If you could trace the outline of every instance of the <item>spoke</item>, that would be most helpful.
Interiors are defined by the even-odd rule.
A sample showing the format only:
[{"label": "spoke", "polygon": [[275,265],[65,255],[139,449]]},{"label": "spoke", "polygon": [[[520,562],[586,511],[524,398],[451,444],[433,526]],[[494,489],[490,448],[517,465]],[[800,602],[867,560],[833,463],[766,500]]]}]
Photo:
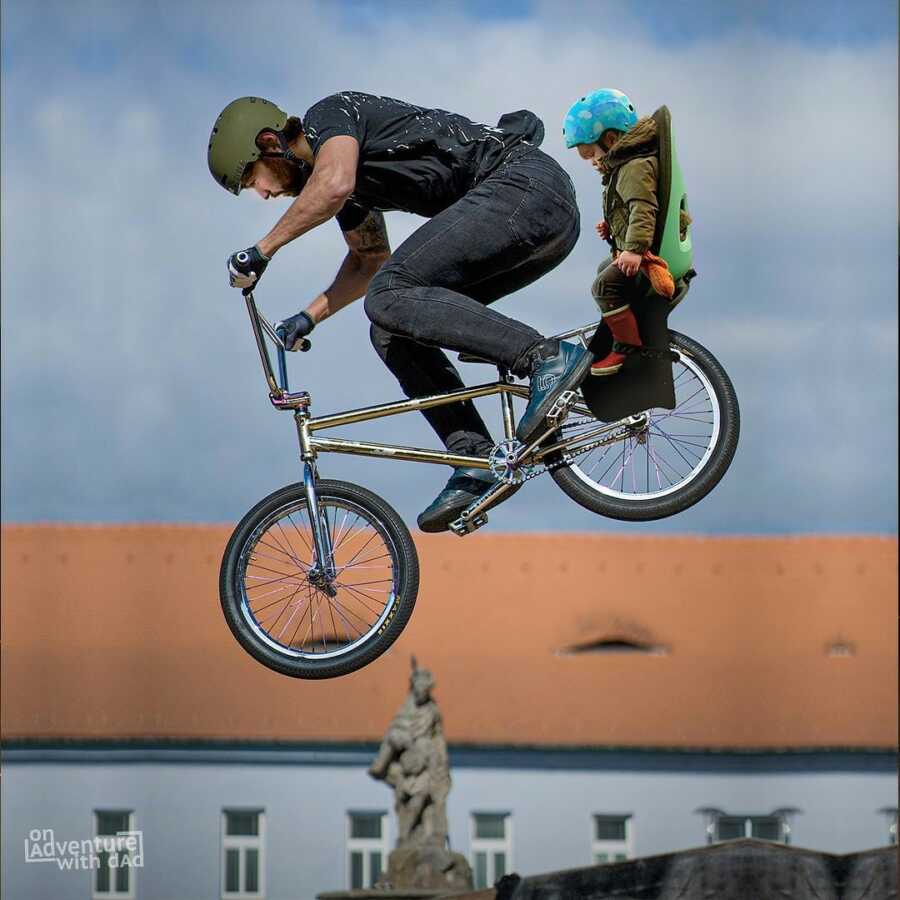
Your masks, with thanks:
[{"label": "spoke", "polygon": [[[248,564],[248,568],[252,567],[255,571],[256,569],[273,574],[281,575],[284,578],[296,578],[298,575],[303,576],[306,574],[303,570],[299,573],[285,573],[279,570],[272,569],[262,565],[254,561],[253,557],[251,557],[247,560]],[[263,578],[266,576],[246,576],[253,578]]]},{"label": "spoke", "polygon": [[660,473],[660,468],[650,445],[651,435],[648,434],[647,447],[648,472],[647,487],[648,492],[650,492],[649,477],[649,463],[652,458],[655,470],[657,478],[658,489],[662,491],[662,487]]},{"label": "spoke", "polygon": [[363,623],[366,630],[370,629],[371,625],[366,619],[348,607],[344,606],[334,598],[330,598],[332,603],[338,611],[340,616],[342,608],[349,615],[353,616],[354,618]]},{"label": "spoke", "polygon": [[[659,464],[664,461],[658,459],[656,454],[650,452],[657,472],[657,477],[660,489],[662,489],[662,485],[659,481],[660,475],[667,480],[667,487],[674,486],[675,482],[670,481],[668,475],[663,471],[661,469]],[[680,475],[678,475],[679,479]]]},{"label": "spoke", "polygon": [[370,524],[366,522],[363,523],[362,527],[356,529],[356,523],[360,520],[358,515],[355,520],[343,535],[340,542],[335,549],[348,543],[352,539],[364,534],[367,529],[371,528]]},{"label": "spoke", "polygon": [[695,397],[701,393],[705,391],[705,387],[701,381],[700,387],[692,394],[686,399],[678,402],[675,408],[678,409],[684,405],[690,402]]},{"label": "spoke", "polygon": [[624,475],[625,467],[631,458],[632,453],[630,451],[626,459],[626,449],[631,447],[631,437],[629,437],[627,447],[624,441],[623,442],[622,464],[615,476],[610,484],[610,488],[613,488],[620,475],[622,476],[622,486],[624,490]]},{"label": "spoke", "polygon": [[[336,551],[341,545],[344,534],[344,528],[351,513],[350,510],[345,510],[344,518],[341,523],[340,529],[334,537],[332,542],[334,551]],[[353,524],[360,519],[358,514],[354,514],[354,521],[348,526],[347,535],[352,531]]]},{"label": "spoke", "polygon": [[393,583],[393,578],[389,579],[386,579],[355,583],[352,585],[355,587],[384,583]]},{"label": "spoke", "polygon": [[[294,631],[291,636],[291,638],[287,646],[291,647],[295,646],[294,642],[298,631],[305,615],[305,613],[298,621]],[[308,592],[307,603],[307,609],[311,612],[311,600],[312,594]],[[300,647],[302,653],[302,647],[304,646],[303,641],[301,641]],[[303,640],[305,641],[305,635]]]},{"label": "spoke", "polygon": [[[614,441],[613,443],[607,444],[602,454],[598,457],[589,471],[584,473],[589,477],[615,445]],[[589,460],[591,455],[601,448],[597,447],[587,453],[584,459],[585,464]],[[577,466],[584,471],[583,465]]]},{"label": "spoke", "polygon": [[[303,601],[301,600],[294,608],[285,624],[282,628],[282,632],[278,635],[278,640],[281,641],[281,634],[283,634],[285,628],[289,626],[291,620],[296,614],[303,606]],[[288,603],[291,603],[296,595],[300,589],[298,588],[289,600]],[[276,617],[276,624],[281,614],[280,613],[277,619]],[[274,624],[272,627],[274,628]],[[271,628],[270,631],[271,634]]]},{"label": "spoke", "polygon": [[[601,475],[597,481],[598,483],[602,483],[607,474],[613,467],[616,463],[616,457],[614,456],[611,462]],[[624,455],[624,440],[623,442],[623,457]],[[615,445],[610,445],[611,447]]]},{"label": "spoke", "polygon": [[[287,564],[285,560],[280,559],[267,554],[260,553],[255,547],[254,549],[248,557],[248,561],[253,561],[256,557],[272,561],[274,564]],[[299,563],[300,567],[305,571],[309,569],[305,564]],[[290,560],[296,564],[298,564],[295,560]]]},{"label": "spoke", "polygon": [[[656,434],[664,436],[671,441],[673,440],[680,444],[694,447],[698,447],[705,451],[709,448],[709,444],[700,444],[685,440],[682,438],[663,431],[655,431]],[[703,454],[699,454],[697,459],[702,458]]]},{"label": "spoke", "polygon": [[[306,546],[313,557],[315,553],[313,545],[312,536],[310,541],[307,541],[304,533],[299,528],[292,518],[292,513],[289,512],[286,517]],[[279,521],[278,526],[280,531],[284,534]],[[310,519],[310,532],[312,532],[312,527],[311,516]],[[306,509],[299,512],[302,515],[306,513]]]},{"label": "spoke", "polygon": [[363,598],[373,601],[378,602],[378,599],[370,596],[364,592],[356,590],[351,586],[341,583],[336,582],[338,586],[351,592],[357,602],[370,612],[377,616],[381,614],[370,607],[365,603]]},{"label": "spoke", "polygon": [[260,545],[263,545],[282,554],[297,565],[308,568],[308,565],[301,560],[293,553],[289,553],[279,546],[271,545],[261,538],[260,538],[251,552],[256,553],[258,552],[256,548]]},{"label": "spoke", "polygon": [[[632,477],[632,492],[636,494],[637,493],[636,480],[636,467],[633,463],[631,467]],[[638,445],[635,438],[635,452]],[[623,480],[624,483],[624,477]]]},{"label": "spoke", "polygon": [[[266,633],[271,633],[278,621],[287,609],[290,609],[291,601],[290,599],[286,601],[280,601],[284,604],[275,619],[270,625],[265,627]],[[261,618],[254,612],[258,625],[263,628],[263,623],[266,617]]]},{"label": "spoke", "polygon": [[[337,613],[344,623],[346,628],[350,631],[355,633],[356,637],[362,636],[363,632],[353,626],[351,622],[345,616],[340,603],[336,602],[334,598],[329,598],[329,604]],[[358,616],[355,617],[363,622],[366,630],[369,630],[369,625],[365,620]],[[354,615],[350,610],[346,610],[350,615]]]},{"label": "spoke", "polygon": [[[290,576],[286,576],[279,579],[272,579],[261,584],[247,587],[247,590],[251,590],[263,587],[268,585],[287,581]],[[247,578],[252,578],[263,577],[265,576],[244,576]],[[292,586],[297,582],[288,581],[288,586]]]},{"label": "spoke", "polygon": [[[664,419],[672,418],[677,419],[683,419],[688,422],[698,422],[702,425],[710,425],[714,424],[712,419],[696,419],[692,416],[686,416],[679,413],[669,413],[669,415],[661,417]],[[662,419],[657,419],[656,424],[662,421]]]},{"label": "spoke", "polygon": [[251,611],[256,618],[257,616],[257,621],[259,621],[258,614],[269,608],[277,603],[282,603],[286,604],[290,602],[289,598],[286,600],[283,596],[276,600],[264,605],[260,607],[255,608],[251,607]]},{"label": "spoke", "polygon": [[650,487],[649,476],[650,472],[649,468],[650,464],[650,446],[651,434],[649,428],[645,435],[646,444],[645,453],[646,466],[645,471],[645,484],[647,493],[650,493]]},{"label": "spoke", "polygon": [[[311,614],[310,619],[310,624],[305,633],[301,641],[301,646],[305,646],[307,635],[311,634],[313,646],[315,643],[314,628],[315,620],[318,614],[318,606],[315,614]],[[312,603],[310,598],[310,612],[312,609]]]},{"label": "spoke", "polygon": [[[284,539],[289,551],[286,551],[291,558],[295,559],[295,561],[300,562],[300,558],[293,550],[293,545],[281,526],[281,521],[276,521],[275,526],[281,534]],[[269,533],[272,537],[279,545],[283,550],[283,546],[273,531],[270,530]]]},{"label": "spoke", "polygon": [[[375,556],[358,562],[353,565],[353,568],[384,568],[387,566],[368,566],[364,564],[383,558],[390,558],[391,554],[388,552]],[[347,566],[343,566],[339,569],[347,568]],[[392,564],[390,568],[393,568]]]},{"label": "spoke", "polygon": [[[327,645],[325,631],[324,627],[323,627],[321,636],[322,640],[323,653],[328,651]],[[317,594],[317,612],[319,608],[320,598]],[[336,635],[336,629],[334,629],[335,637]],[[332,617],[332,623],[333,621],[333,615]]]},{"label": "spoke", "polygon": [[345,569],[350,566],[353,562],[362,552],[374,538],[378,533],[378,532],[373,529],[373,533],[366,542],[343,567]]},{"label": "spoke", "polygon": [[694,451],[686,450],[686,452],[690,453],[696,457],[696,461],[692,462],[688,460],[677,446],[668,437],[663,431],[658,435],[664,438],[681,458],[689,468],[689,472],[693,469],[696,464],[696,462],[702,459],[702,455],[697,455]]}]

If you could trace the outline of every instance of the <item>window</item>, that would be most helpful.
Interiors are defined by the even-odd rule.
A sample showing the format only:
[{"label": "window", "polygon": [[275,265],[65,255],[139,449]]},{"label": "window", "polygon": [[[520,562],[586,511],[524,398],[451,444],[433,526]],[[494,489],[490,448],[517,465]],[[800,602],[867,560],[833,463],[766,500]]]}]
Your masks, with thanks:
[{"label": "window", "polygon": [[384,869],[388,853],[387,824],[387,813],[383,811],[350,811],[347,818],[348,884],[349,889],[364,889],[373,887]]},{"label": "window", "polygon": [[121,844],[121,840],[116,840],[121,833],[133,831],[133,812],[128,810],[94,810],[94,831],[99,867],[93,872],[93,898],[134,898],[134,868],[132,864],[133,854]]},{"label": "window", "polygon": [[633,844],[632,823],[630,814],[594,814],[592,828],[592,842],[591,846],[592,860],[595,864],[602,864],[623,861],[633,856]]},{"label": "window", "polygon": [[743,838],[754,838],[778,842],[782,840],[782,824],[780,818],[773,816],[726,816],[719,816],[717,824],[717,832],[715,840],[722,841]]},{"label": "window", "polygon": [[475,889],[492,887],[496,881],[512,870],[512,848],[511,817],[509,813],[484,812],[471,814],[471,861],[474,875]]},{"label": "window", "polygon": [[265,819],[264,811],[257,809],[229,809],[222,812],[222,897],[231,900],[243,898],[262,898],[264,894],[264,853]]},{"label": "window", "polygon": [[791,816],[801,811],[793,808],[783,808],[777,809],[768,814],[734,814],[711,808],[704,808],[696,811],[707,816],[707,843],[747,838],[790,844],[791,828],[790,824]]}]

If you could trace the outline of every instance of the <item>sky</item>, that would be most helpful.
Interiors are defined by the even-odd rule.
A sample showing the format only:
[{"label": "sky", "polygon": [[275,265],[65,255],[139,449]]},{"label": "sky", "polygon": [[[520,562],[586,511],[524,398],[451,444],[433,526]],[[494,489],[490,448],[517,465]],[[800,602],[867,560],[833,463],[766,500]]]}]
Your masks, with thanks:
[{"label": "sky", "polygon": [[[544,146],[574,177],[583,219],[583,235],[569,259],[539,282],[499,302],[498,308],[550,334],[595,319],[589,288],[604,247],[592,233],[601,211],[601,181],[561,143],[561,119],[572,100],[597,87],[620,87],[645,114],[665,102],[672,114],[692,214],[697,280],[669,323],[711,349],[732,377],[742,406],[742,442],[725,480],[697,507],[661,522],[636,525],[600,518],[571,503],[548,478],[537,479],[490,515],[495,530],[579,530],[624,533],[895,533],[897,525],[897,8],[893,2],[695,2],[674,10],[668,2],[326,2],[122,0],[4,0],[2,8],[2,520],[234,522],[263,495],[301,477],[293,422],[270,407],[241,295],[226,285],[225,257],[261,239],[287,203],[232,196],[212,183],[204,157],[212,121],[227,101],[248,94],[266,96],[297,115],[331,92],[348,89],[384,94],[494,122],[506,111],[529,107],[548,123]],[[310,390],[315,414],[400,398],[399,389],[370,346],[361,302],[317,328],[312,353],[291,355],[291,387]],[[327,223],[280,252],[256,294],[270,320],[303,308],[332,278],[345,248],[335,223]],[[446,468],[327,455],[320,459],[321,474],[362,483],[384,496],[410,523],[445,482]],[[362,439],[437,446],[422,417],[406,416],[345,430]],[[388,213],[388,231],[395,247],[423,221],[409,214]],[[489,369],[465,367],[470,384],[486,379]],[[480,405],[496,428],[494,403]]]}]

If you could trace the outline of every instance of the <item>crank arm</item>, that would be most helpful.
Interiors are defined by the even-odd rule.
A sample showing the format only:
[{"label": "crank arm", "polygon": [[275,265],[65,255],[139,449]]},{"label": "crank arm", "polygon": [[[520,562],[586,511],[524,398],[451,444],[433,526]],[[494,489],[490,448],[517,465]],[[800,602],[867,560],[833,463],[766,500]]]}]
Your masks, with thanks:
[{"label": "crank arm", "polygon": [[487,514],[483,512],[486,507],[503,496],[518,485],[502,482],[493,485],[462,512],[459,518],[450,524],[450,529],[460,537],[473,531],[487,523]]},{"label": "crank arm", "polygon": [[[529,459],[534,452],[544,440],[555,432],[568,414],[577,399],[577,391],[567,391],[562,393],[552,406],[546,418],[549,423],[549,427],[519,453],[515,459],[517,464]],[[543,454],[536,456],[535,461],[539,459]]]}]

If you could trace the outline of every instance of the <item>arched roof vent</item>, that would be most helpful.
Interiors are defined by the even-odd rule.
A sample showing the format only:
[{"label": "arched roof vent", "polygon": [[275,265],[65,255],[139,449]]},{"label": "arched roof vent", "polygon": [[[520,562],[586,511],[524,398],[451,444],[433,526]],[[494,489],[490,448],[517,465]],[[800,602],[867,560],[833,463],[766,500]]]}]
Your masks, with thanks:
[{"label": "arched roof vent", "polygon": [[612,635],[602,638],[574,644],[559,650],[558,655],[618,654],[627,654],[666,655],[670,652],[668,646],[653,643],[648,641],[620,635]]}]

